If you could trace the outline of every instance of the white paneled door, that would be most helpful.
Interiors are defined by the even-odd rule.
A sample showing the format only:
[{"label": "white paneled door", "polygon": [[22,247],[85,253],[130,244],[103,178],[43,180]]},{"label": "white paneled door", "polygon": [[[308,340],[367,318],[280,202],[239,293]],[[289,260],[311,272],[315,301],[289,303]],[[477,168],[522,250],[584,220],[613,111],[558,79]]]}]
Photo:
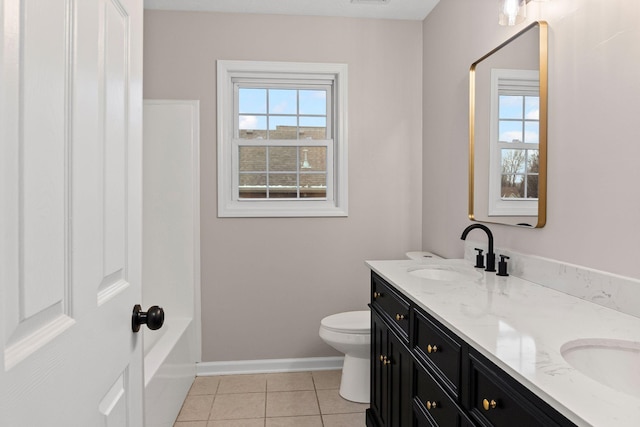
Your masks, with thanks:
[{"label": "white paneled door", "polygon": [[0,0],[0,198],[1,265],[0,271],[0,425],[14,427],[67,426],[142,426],[142,336],[131,331],[131,310],[141,299],[141,149],[142,115],[142,0]]}]

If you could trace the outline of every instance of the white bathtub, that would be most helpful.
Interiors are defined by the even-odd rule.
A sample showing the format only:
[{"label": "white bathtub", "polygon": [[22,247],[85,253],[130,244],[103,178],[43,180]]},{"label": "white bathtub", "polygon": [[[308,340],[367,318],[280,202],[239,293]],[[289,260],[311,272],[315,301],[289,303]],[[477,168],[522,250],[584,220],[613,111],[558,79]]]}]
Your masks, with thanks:
[{"label": "white bathtub", "polygon": [[145,399],[145,427],[172,427],[195,376],[197,363],[200,359],[200,273],[198,139],[198,101],[153,101],[145,100],[144,109],[143,214],[142,307],[146,309],[153,305],[162,306],[165,312],[164,326],[155,332],[143,327]]},{"label": "white bathtub", "polygon": [[166,317],[164,326],[156,331],[144,330],[145,356],[144,361],[145,401],[145,426],[150,427],[172,427],[184,400],[195,377],[196,367],[193,357],[193,350],[195,345],[192,319]]}]

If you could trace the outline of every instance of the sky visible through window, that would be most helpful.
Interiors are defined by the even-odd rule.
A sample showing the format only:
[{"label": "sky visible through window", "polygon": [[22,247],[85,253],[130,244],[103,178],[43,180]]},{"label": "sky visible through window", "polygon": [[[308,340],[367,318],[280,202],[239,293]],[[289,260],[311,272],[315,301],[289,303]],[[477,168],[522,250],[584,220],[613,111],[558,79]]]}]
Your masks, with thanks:
[{"label": "sky visible through window", "polygon": [[303,89],[240,88],[238,96],[239,130],[275,130],[280,126],[318,127],[325,128],[327,124],[327,95],[325,90]]},{"label": "sky visible through window", "polygon": [[539,96],[522,96],[500,95],[499,118],[499,141],[504,142],[512,142],[516,141],[537,144],[539,143]]}]

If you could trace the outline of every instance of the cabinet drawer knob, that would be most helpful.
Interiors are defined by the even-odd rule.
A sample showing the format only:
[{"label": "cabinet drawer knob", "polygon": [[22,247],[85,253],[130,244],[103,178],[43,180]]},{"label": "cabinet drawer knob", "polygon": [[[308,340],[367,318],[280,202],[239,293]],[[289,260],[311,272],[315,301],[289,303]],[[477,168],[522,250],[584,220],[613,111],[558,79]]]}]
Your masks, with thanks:
[{"label": "cabinet drawer knob", "polygon": [[489,411],[490,409],[494,409],[497,407],[497,403],[495,400],[491,399],[492,400],[483,399],[482,404],[485,411]]},{"label": "cabinet drawer knob", "polygon": [[405,315],[401,314],[396,314],[395,318],[396,318],[397,321],[403,320],[405,319]]},{"label": "cabinet drawer knob", "polygon": [[430,354],[435,353],[440,349],[436,346],[438,345],[428,345],[427,348],[427,352]]},{"label": "cabinet drawer knob", "polygon": [[438,405],[436,401],[427,401],[426,404],[427,409],[430,410],[435,409],[439,406]]},{"label": "cabinet drawer knob", "polygon": [[373,294],[373,298],[376,299],[382,296],[382,293],[374,291]]}]

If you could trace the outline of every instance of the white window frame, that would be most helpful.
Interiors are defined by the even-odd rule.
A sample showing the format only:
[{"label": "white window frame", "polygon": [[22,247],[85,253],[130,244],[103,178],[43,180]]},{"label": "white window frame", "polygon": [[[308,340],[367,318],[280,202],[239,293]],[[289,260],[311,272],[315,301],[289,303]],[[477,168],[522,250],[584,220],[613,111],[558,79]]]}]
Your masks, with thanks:
[{"label": "white window frame", "polygon": [[[347,132],[347,65],[328,63],[303,63],[217,60],[217,123],[218,217],[343,217],[348,215],[348,184],[347,175],[348,155]],[[237,126],[234,81],[238,78],[253,79],[257,82],[262,80],[267,84],[275,79],[302,82],[331,82],[333,89],[331,96],[333,100],[332,113],[326,120],[331,123],[331,135],[327,135],[327,139],[333,139],[331,144],[315,143],[327,147],[327,197],[322,199],[240,199],[238,184],[239,170],[235,130]],[[306,141],[290,140],[290,144],[314,146],[313,140]]]},{"label": "white window frame", "polygon": [[[488,216],[538,216],[538,199],[517,199],[501,198],[501,179],[502,175],[501,154],[502,146],[499,141],[499,96],[504,94],[539,95],[539,72],[535,70],[507,69],[491,69],[491,107],[490,146],[489,191]],[[524,143],[520,144],[510,143],[509,148],[539,149],[539,144]]]}]

